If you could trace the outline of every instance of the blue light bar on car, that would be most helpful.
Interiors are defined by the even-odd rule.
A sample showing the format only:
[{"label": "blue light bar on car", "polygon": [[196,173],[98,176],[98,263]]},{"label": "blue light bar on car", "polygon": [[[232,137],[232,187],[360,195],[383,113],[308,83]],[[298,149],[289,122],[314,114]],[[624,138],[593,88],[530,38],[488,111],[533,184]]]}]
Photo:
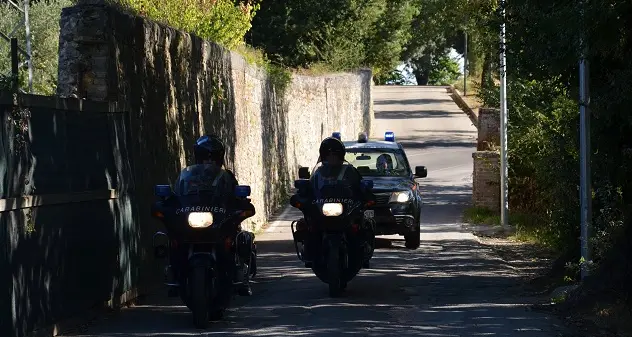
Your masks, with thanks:
[{"label": "blue light bar on car", "polygon": [[362,132],[358,134],[358,138],[357,142],[360,143],[366,143],[368,140],[367,134],[364,132]]},{"label": "blue light bar on car", "polygon": [[385,141],[395,142],[395,136],[394,132],[389,131],[385,133]]},{"label": "blue light bar on car", "polygon": [[341,140],[341,133],[339,132],[333,132],[332,135],[332,137],[337,139],[340,140]]}]

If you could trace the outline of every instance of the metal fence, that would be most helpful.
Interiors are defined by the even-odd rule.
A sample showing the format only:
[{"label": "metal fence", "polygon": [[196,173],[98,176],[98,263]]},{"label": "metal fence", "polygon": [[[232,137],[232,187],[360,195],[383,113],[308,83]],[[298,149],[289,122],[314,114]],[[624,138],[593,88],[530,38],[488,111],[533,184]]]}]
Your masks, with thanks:
[{"label": "metal fence", "polygon": [[134,186],[131,155],[128,151],[130,138],[127,127],[128,112],[111,103],[28,95],[0,94],[0,113],[4,122],[0,134],[0,275],[0,336],[22,336],[36,328],[52,324],[92,307],[98,306],[130,290],[138,279],[133,267],[139,258],[139,232],[135,227],[137,215],[133,198]]}]

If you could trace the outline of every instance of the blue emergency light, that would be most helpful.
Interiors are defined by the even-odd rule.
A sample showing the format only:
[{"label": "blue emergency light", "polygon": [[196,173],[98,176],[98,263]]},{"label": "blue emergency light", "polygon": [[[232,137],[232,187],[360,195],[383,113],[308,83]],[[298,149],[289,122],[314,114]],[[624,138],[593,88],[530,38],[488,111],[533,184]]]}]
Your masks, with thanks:
[{"label": "blue emergency light", "polygon": [[243,198],[248,197],[251,195],[251,189],[249,185],[240,185],[236,186],[234,191],[235,195],[239,198]]},{"label": "blue emergency light", "polygon": [[395,136],[394,132],[389,131],[385,133],[385,141],[394,142],[395,140]]},{"label": "blue emergency light", "polygon": [[358,134],[358,138],[357,142],[360,143],[366,143],[368,140],[367,134],[365,132],[361,132]]},{"label": "blue emergency light", "polygon": [[339,132],[333,132],[332,135],[332,137],[337,139],[340,140],[341,140],[341,133]]}]

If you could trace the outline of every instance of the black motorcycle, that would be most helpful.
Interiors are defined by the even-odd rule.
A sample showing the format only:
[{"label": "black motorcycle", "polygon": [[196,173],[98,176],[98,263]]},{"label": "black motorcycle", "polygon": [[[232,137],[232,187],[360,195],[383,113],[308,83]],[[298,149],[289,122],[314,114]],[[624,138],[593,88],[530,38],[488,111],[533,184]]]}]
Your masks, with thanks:
[{"label": "black motorcycle", "polygon": [[[375,223],[372,218],[370,210],[365,213],[367,207],[375,203],[375,197],[370,191],[373,186],[373,182],[369,180],[362,180],[362,195],[352,192],[345,182],[335,181],[323,185],[320,189],[316,188],[314,182],[307,179],[300,179],[295,181],[296,194],[291,197],[290,204],[294,207],[300,209],[304,215],[303,219],[292,222],[291,226],[296,252],[299,259],[306,263],[306,267],[311,267],[317,277],[323,282],[328,284],[330,297],[337,297],[346,289],[347,283],[353,279],[363,267],[367,267],[373,254],[375,243]],[[310,251],[310,259],[306,259],[305,248]]]},{"label": "black motorcycle", "polygon": [[[193,165],[183,169],[173,191],[169,185],[155,185],[155,195],[161,199],[152,206],[152,214],[163,221],[168,233],[158,232],[154,235],[154,253],[157,258],[168,258],[169,262],[165,269],[166,284],[170,289],[171,294],[179,295],[182,300],[192,312],[195,326],[202,329],[207,327],[210,320],[221,320],[235,290],[237,266],[241,263],[248,265],[245,272],[253,277],[256,273],[256,246],[247,232],[242,232],[236,237],[235,226],[256,213],[250,201],[250,187],[245,185],[235,187],[234,200],[228,200],[208,181],[214,181],[208,178],[208,165]],[[159,238],[167,239],[165,243],[156,243]]]}]

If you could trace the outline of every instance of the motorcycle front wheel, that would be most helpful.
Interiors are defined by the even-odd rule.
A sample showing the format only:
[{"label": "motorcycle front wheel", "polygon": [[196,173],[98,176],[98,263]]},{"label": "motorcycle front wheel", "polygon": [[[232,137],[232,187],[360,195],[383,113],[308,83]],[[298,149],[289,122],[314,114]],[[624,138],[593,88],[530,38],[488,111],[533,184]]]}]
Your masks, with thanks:
[{"label": "motorcycle front wheel", "polygon": [[329,297],[338,297],[341,295],[343,288],[341,277],[340,258],[340,250],[338,245],[334,243],[330,248],[327,265],[328,275]]},{"label": "motorcycle front wheel", "polygon": [[208,327],[209,321],[208,288],[206,268],[201,267],[192,269],[190,281],[191,292],[189,301],[191,305],[190,306],[193,316],[194,326],[199,329],[204,329]]}]

